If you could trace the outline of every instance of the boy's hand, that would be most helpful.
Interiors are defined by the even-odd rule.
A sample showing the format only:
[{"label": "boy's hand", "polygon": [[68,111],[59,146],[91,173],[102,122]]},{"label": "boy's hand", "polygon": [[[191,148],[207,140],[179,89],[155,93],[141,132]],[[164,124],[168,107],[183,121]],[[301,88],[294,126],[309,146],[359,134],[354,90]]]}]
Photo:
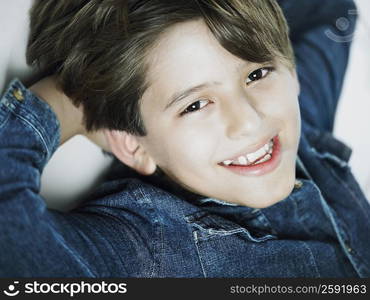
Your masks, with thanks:
[{"label": "boy's hand", "polygon": [[61,138],[60,145],[72,137],[79,134],[84,135],[106,151],[110,152],[110,149],[105,137],[103,130],[92,132],[87,132],[83,123],[83,114],[82,107],[76,107],[68,97],[56,87],[56,82],[54,77],[50,76],[39,81],[29,88],[30,91],[50,105],[57,117],[60,123]]}]

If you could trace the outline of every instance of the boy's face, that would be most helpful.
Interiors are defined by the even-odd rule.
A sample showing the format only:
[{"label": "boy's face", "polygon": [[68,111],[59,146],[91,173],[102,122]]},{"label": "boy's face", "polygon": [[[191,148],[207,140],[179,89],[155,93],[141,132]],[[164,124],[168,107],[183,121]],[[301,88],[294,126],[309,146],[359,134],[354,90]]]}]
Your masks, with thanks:
[{"label": "boy's face", "polygon": [[[159,167],[171,178],[189,190],[205,196],[237,204],[258,208],[267,207],[285,198],[293,189],[295,178],[295,164],[300,132],[300,119],[298,101],[299,86],[294,72],[281,63],[259,64],[247,62],[236,57],[220,46],[203,21],[192,21],[174,26],[168,31],[149,55],[148,88],[142,97],[141,108],[142,117],[148,134],[138,139]],[[250,155],[274,138],[272,158],[262,165],[246,166],[243,156],[252,161],[264,153],[260,151],[254,156]],[[182,94],[182,92],[194,87],[193,92]],[[171,102],[174,96],[180,96],[179,101]],[[267,155],[270,149],[266,146]],[[233,158],[233,163],[227,166]]]}]

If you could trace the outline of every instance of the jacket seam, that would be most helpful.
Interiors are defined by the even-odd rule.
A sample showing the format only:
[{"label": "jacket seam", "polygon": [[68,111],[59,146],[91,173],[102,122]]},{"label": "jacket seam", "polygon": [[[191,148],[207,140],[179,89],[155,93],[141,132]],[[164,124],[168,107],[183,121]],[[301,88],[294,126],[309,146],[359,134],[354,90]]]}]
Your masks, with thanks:
[{"label": "jacket seam", "polygon": [[[329,218],[335,231],[340,244],[346,256],[350,261],[356,272],[357,273],[360,275],[357,269],[357,264],[354,260],[353,262],[352,254],[351,256],[346,250],[345,247],[346,244],[344,240],[343,239],[342,234],[341,234],[337,223],[334,219],[332,215],[332,214],[329,213],[330,209],[330,207],[327,203],[323,198],[324,197],[320,197],[323,205],[324,211]],[[362,259],[357,256],[356,257],[365,265],[367,265],[363,263]],[[335,174],[334,178],[338,181]],[[330,170],[330,172],[332,172],[331,168],[329,168]],[[321,191],[319,191],[319,192],[321,196]],[[348,236],[348,233],[345,234]]]},{"label": "jacket seam", "polygon": [[196,231],[193,231],[193,237],[195,244],[198,257],[199,262],[201,267],[204,278],[207,278],[207,275],[205,270],[203,260],[202,262],[202,257],[200,253],[199,246],[198,248],[199,241],[198,236]]},{"label": "jacket seam", "polygon": [[[137,188],[139,189],[133,190],[133,192],[134,198],[137,203],[137,197],[140,196],[145,199],[149,200],[149,201],[146,202],[151,204],[151,206],[147,208],[150,212],[153,217],[152,222],[154,229],[155,235],[154,233],[154,238],[152,240],[151,247],[153,252],[153,256],[154,258],[149,270],[148,274],[150,274],[150,277],[154,277],[156,268],[156,266],[158,270],[160,270],[161,264],[161,249],[164,249],[164,244],[161,238],[163,229],[159,221],[159,216],[157,212],[153,206],[153,202],[152,199],[149,199],[141,189],[142,188]],[[160,250],[156,249],[159,247]],[[160,245],[156,246],[158,245],[156,244],[162,244]]]},{"label": "jacket seam", "polygon": [[29,125],[32,129],[33,131],[39,139],[40,140],[44,150],[46,150],[46,158],[47,160],[50,156],[50,151],[48,146],[42,134],[34,124],[25,118],[20,114],[17,113],[13,111],[12,112],[15,116],[21,120],[27,125]]}]

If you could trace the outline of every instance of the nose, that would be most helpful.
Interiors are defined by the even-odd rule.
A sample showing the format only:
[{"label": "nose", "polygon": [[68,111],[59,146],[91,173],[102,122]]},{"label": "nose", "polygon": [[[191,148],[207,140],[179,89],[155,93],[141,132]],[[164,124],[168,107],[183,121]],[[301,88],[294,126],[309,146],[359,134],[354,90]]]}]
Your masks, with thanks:
[{"label": "nose", "polygon": [[262,124],[262,120],[263,116],[253,105],[252,101],[248,101],[244,96],[235,101],[231,101],[225,105],[225,109],[223,109],[224,118],[226,126],[226,135],[231,139],[238,139],[247,136],[252,135],[259,131]]}]

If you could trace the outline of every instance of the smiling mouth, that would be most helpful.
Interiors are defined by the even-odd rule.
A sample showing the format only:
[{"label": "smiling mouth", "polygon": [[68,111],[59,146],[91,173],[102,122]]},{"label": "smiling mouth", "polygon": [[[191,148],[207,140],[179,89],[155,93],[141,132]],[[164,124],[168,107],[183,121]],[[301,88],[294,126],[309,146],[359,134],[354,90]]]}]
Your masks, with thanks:
[{"label": "smiling mouth", "polygon": [[221,165],[226,166],[248,166],[257,165],[268,161],[271,160],[273,151],[274,151],[274,138],[271,139],[271,140],[256,151],[255,152],[242,155],[234,159],[226,160],[220,163]]}]

